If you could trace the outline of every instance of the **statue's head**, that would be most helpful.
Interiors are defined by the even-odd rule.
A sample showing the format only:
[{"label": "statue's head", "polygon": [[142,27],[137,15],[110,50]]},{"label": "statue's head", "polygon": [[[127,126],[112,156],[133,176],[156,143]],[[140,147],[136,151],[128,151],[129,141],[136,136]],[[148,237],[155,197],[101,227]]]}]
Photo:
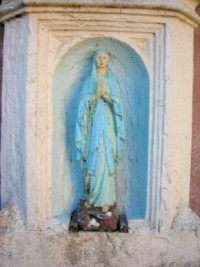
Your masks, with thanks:
[{"label": "statue's head", "polygon": [[101,50],[98,50],[96,54],[96,67],[99,68],[106,68],[108,65],[108,55],[105,51]]},{"label": "statue's head", "polygon": [[106,72],[108,76],[109,70],[109,59],[108,52],[104,50],[97,50],[94,55],[93,59],[92,68],[92,77],[95,78],[97,77],[97,70],[100,69],[106,69]]}]

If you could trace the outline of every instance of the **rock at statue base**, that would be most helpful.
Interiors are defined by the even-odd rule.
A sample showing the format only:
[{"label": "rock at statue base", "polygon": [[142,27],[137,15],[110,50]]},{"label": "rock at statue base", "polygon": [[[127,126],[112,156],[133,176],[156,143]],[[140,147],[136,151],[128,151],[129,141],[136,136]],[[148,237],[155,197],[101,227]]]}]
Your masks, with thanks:
[{"label": "rock at statue base", "polygon": [[92,206],[88,208],[86,206],[84,201],[83,200],[80,204],[78,212],[78,225],[80,230],[87,231],[105,231],[110,232],[114,231],[118,229],[118,214],[116,204],[112,206],[111,205],[109,209],[107,212],[103,212],[101,208]]}]

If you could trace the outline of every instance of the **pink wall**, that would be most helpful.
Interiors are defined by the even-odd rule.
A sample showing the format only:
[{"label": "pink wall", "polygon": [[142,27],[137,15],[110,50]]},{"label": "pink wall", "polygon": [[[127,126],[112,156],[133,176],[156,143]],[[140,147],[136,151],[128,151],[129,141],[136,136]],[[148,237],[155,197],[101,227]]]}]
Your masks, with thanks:
[{"label": "pink wall", "polygon": [[[200,217],[200,25],[196,30],[195,28],[194,37],[194,76],[193,99],[193,123],[192,144],[192,159],[191,174],[190,197],[190,206]],[[196,10],[198,15],[200,16],[200,6],[198,6],[197,10]]]},{"label": "pink wall", "polygon": [[[2,86],[2,67],[3,51],[3,27],[0,23],[0,127],[1,125],[1,102]],[[1,198],[1,171],[0,173],[0,200]],[[1,135],[1,130],[0,132],[0,137]],[[1,200],[0,203],[1,205]]]},{"label": "pink wall", "polygon": [[[0,23],[0,128],[1,126],[1,113],[2,107],[1,102],[2,86],[2,67],[3,51],[3,27]],[[1,207],[1,170],[0,172],[0,209]],[[0,129],[0,138],[1,136],[1,127]],[[2,2],[2,1],[3,0],[0,0],[0,6]]]}]

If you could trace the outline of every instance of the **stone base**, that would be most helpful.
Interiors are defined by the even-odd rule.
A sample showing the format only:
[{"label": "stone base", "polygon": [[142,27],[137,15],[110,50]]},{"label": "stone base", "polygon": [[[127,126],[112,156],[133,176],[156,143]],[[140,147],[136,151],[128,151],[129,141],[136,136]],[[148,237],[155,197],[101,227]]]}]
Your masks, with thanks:
[{"label": "stone base", "polygon": [[92,207],[87,208],[84,201],[82,201],[79,206],[79,207],[78,211],[72,214],[69,228],[70,232],[78,232],[79,230],[88,231],[98,231],[103,232],[101,231],[110,232],[117,231],[124,232],[128,232],[128,224],[125,216],[119,216],[118,213],[116,204],[110,207],[108,211],[103,213],[102,208],[101,208],[90,206]]},{"label": "stone base", "polygon": [[107,212],[103,212],[101,208],[92,206],[88,208],[85,204],[84,200],[80,204],[78,212],[78,221],[79,229],[85,231],[106,231],[111,232],[117,230],[118,226],[118,214],[116,205],[111,206]]},{"label": "stone base", "polygon": [[137,220],[129,221],[129,234],[125,234],[116,232],[86,232],[82,231],[74,234],[68,234],[68,224],[53,218],[43,224],[41,229],[33,227],[28,230],[26,230],[20,217],[18,210],[11,207],[7,207],[0,211],[0,266],[7,267],[55,267],[59,266],[72,267],[83,267],[88,266],[103,267],[108,266],[119,267],[123,266],[132,267],[156,267],[160,266],[167,267],[200,267],[200,220],[191,210],[186,207],[178,209],[170,231],[163,233],[153,233],[144,222]]}]

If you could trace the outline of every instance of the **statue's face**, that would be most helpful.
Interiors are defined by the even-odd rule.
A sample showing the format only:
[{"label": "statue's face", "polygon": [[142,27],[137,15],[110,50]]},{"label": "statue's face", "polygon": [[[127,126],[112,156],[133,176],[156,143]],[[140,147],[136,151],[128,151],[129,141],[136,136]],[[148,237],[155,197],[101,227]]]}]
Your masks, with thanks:
[{"label": "statue's face", "polygon": [[104,53],[97,55],[96,58],[97,67],[99,68],[103,68],[107,67],[108,61],[108,56]]}]

